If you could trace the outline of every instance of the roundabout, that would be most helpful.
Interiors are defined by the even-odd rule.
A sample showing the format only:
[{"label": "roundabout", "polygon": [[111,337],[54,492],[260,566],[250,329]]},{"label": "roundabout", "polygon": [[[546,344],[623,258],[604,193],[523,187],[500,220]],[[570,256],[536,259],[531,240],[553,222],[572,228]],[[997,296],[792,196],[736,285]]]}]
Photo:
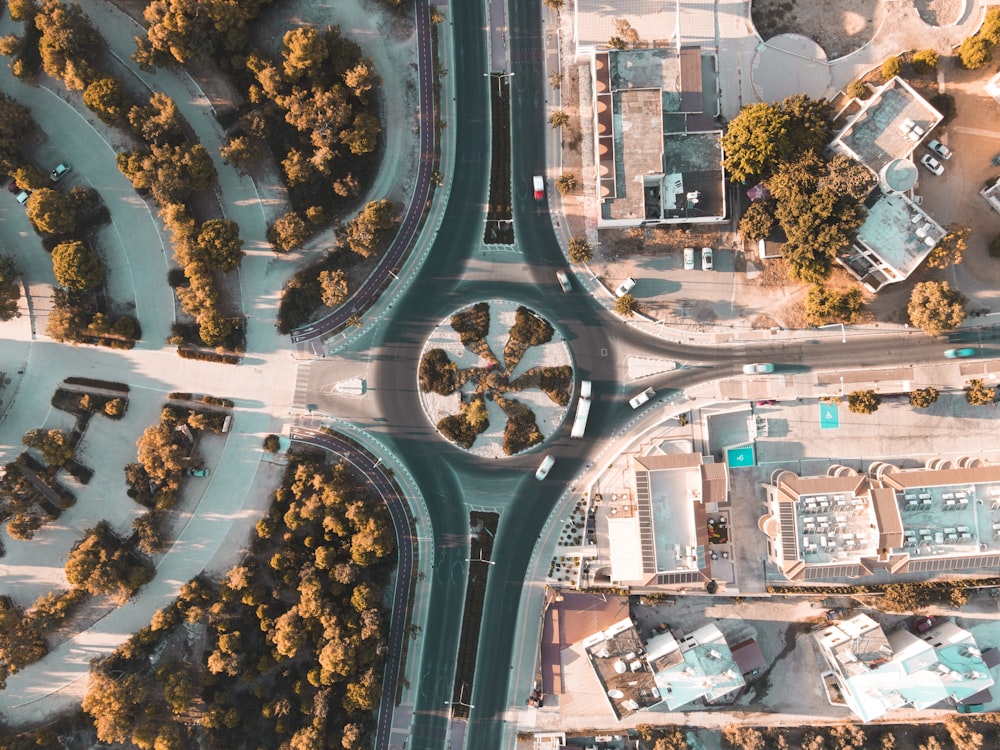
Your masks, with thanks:
[{"label": "roundabout", "polygon": [[440,323],[428,338],[421,354],[418,378],[421,409],[443,438],[476,456],[497,458],[514,455],[542,443],[556,432],[566,417],[573,387],[573,373],[570,350],[563,337],[538,313],[511,300],[492,300],[465,307]]}]

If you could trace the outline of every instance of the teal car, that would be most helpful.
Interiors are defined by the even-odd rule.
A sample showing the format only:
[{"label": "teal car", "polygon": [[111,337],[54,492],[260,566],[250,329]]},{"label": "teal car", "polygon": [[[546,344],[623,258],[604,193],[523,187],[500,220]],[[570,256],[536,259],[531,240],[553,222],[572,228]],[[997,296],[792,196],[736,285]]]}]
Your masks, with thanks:
[{"label": "teal car", "polygon": [[975,348],[960,348],[956,349],[949,349],[944,352],[944,356],[949,359],[960,358],[966,358],[974,356],[975,352]]}]

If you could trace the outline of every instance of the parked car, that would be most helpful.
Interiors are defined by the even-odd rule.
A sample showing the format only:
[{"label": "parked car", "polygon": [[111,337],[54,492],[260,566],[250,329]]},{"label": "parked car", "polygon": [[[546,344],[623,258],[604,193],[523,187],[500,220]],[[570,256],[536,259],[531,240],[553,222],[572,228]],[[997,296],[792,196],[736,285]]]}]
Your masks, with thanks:
[{"label": "parked car", "polygon": [[556,278],[563,292],[566,293],[570,292],[572,288],[568,274],[562,270],[556,271]]},{"label": "parked car", "polygon": [[923,633],[933,628],[936,623],[936,618],[933,616],[927,615],[918,617],[913,621],[912,628],[914,633],[919,634]]},{"label": "parked car", "polygon": [[965,348],[949,349],[944,352],[944,356],[949,359],[960,358],[966,358],[974,356],[976,352],[975,348]]},{"label": "parked car", "polygon": [[18,187],[15,180],[12,178],[10,182],[9,182],[7,186],[7,190],[12,194],[18,193],[20,189]]},{"label": "parked car", "polygon": [[193,477],[207,477],[209,474],[209,470],[206,468],[196,468],[192,467],[187,469],[187,475]]},{"label": "parked car", "polygon": [[18,203],[24,206],[32,193],[30,191],[22,190],[16,194],[15,198]]},{"label": "parked car", "polygon": [[942,164],[929,154],[925,154],[920,160],[923,165],[932,173],[939,176],[942,175],[944,170]]},{"label": "parked car", "polygon": [[694,248],[685,248],[683,255],[683,266],[684,270],[694,270]]},{"label": "parked car", "polygon": [[650,388],[647,388],[629,400],[629,404],[632,409],[636,409],[647,402],[655,393],[654,389]]},{"label": "parked car", "polygon": [[53,182],[58,182],[68,173],[72,170],[72,165],[66,162],[62,162],[50,171],[50,180]]},{"label": "parked car", "polygon": [[535,478],[540,481],[545,479],[556,461],[551,455],[545,457],[535,473]]},{"label": "parked car", "polygon": [[928,141],[925,145],[928,149],[944,160],[949,160],[952,156],[952,151],[937,139]]},{"label": "parked car", "polygon": [[630,292],[632,288],[636,285],[636,279],[629,277],[615,290],[615,296],[619,298]]},{"label": "parked car", "polygon": [[744,374],[764,374],[773,373],[775,367],[773,363],[754,363],[752,364],[747,364],[743,366],[742,370]]},{"label": "parked car", "polygon": [[705,247],[701,249],[702,269],[704,271],[708,271],[713,269],[713,249]]},{"label": "parked car", "polygon": [[845,607],[837,607],[826,610],[825,615],[825,619],[829,621],[836,621],[843,620],[847,612]]}]

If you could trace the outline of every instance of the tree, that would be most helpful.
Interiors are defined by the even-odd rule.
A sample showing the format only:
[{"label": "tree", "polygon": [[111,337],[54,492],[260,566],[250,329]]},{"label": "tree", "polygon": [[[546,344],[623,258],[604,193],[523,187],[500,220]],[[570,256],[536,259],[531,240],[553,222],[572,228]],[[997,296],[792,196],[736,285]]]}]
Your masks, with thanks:
[{"label": "tree", "polygon": [[548,121],[553,128],[554,129],[568,125],[570,119],[568,114],[561,110],[556,110],[549,116]]},{"label": "tree", "polygon": [[216,309],[210,309],[204,311],[199,317],[199,337],[206,346],[221,346],[231,334],[233,329],[231,321],[225,317]]},{"label": "tree", "polygon": [[735,750],[766,750],[767,744],[764,737],[760,731],[752,727],[733,724],[729,724],[724,727],[722,731],[722,737],[725,742]]},{"label": "tree", "polygon": [[317,74],[321,66],[327,59],[329,52],[325,39],[316,27],[310,26],[304,26],[285,32],[283,39],[283,69],[285,77],[291,80],[305,76],[312,76]]},{"label": "tree", "polygon": [[6,256],[0,256],[0,322],[7,321],[19,316],[18,303],[20,296],[20,284],[16,267],[13,258]]},{"label": "tree", "polygon": [[994,7],[987,10],[984,18],[983,23],[978,32],[978,36],[987,39],[995,45],[1000,43],[1000,10]]},{"label": "tree", "polygon": [[87,693],[82,702],[82,709],[92,716],[98,740],[104,743],[128,743],[132,736],[132,729],[139,724],[150,701],[150,683],[140,674],[129,672],[112,675],[99,668],[91,670]]},{"label": "tree", "polygon": [[867,99],[871,92],[869,88],[863,80],[853,80],[848,86],[846,92],[849,96],[861,100]]},{"label": "tree", "polygon": [[[34,123],[27,108],[0,91],[0,168],[9,173],[13,173],[24,161],[21,147],[27,134],[34,129]],[[19,182],[18,187],[25,188]]]},{"label": "tree", "polygon": [[928,267],[942,269],[961,263],[967,246],[967,238],[971,228],[967,226],[963,226],[956,224],[950,224],[947,228],[949,233],[943,237],[932,250],[926,261]]},{"label": "tree", "polygon": [[370,201],[356,217],[345,226],[344,238],[349,248],[362,257],[370,257],[375,251],[383,233],[393,226],[393,205],[391,201],[385,199],[378,201]]},{"label": "tree", "polygon": [[220,154],[225,162],[242,171],[260,157],[260,149],[255,139],[245,135],[237,135],[229,138],[220,148]]},{"label": "tree", "polygon": [[899,75],[902,70],[902,62],[899,57],[890,57],[883,62],[880,69],[883,78],[887,81]]},{"label": "tree", "polygon": [[561,11],[565,4],[565,0],[543,0],[543,4],[549,9],[557,12]]},{"label": "tree", "polygon": [[966,384],[964,390],[968,404],[984,406],[996,403],[996,391],[994,387],[986,384],[982,379],[970,379]]},{"label": "tree", "polygon": [[73,230],[76,218],[72,203],[67,196],[56,190],[49,188],[42,188],[34,191],[28,199],[26,208],[29,219],[38,231],[50,234],[63,234]]},{"label": "tree", "polygon": [[333,271],[325,270],[320,272],[319,277],[319,281],[322,291],[322,301],[325,306],[332,307],[342,304],[348,299],[349,292],[346,275],[344,271],[339,269]]},{"label": "tree", "polygon": [[569,258],[573,263],[580,264],[588,262],[593,258],[593,252],[588,242],[582,237],[574,237],[569,240],[568,249]]},{"label": "tree", "polygon": [[36,9],[34,0],[9,0],[7,4],[9,9],[11,20],[18,22],[30,21],[36,13]]},{"label": "tree", "polygon": [[871,414],[878,410],[881,403],[881,399],[875,391],[871,390],[853,391],[848,396],[848,407],[850,412],[860,414]]},{"label": "tree", "polygon": [[21,441],[25,446],[39,451],[47,464],[54,468],[60,467],[74,458],[75,451],[68,433],[58,429],[52,429],[47,431],[39,429],[33,429],[24,434]]},{"label": "tree", "polygon": [[954,750],[980,750],[983,746],[983,734],[974,731],[967,722],[955,717],[950,717],[945,720],[944,725],[949,734],[953,744]]},{"label": "tree", "polygon": [[110,529],[105,521],[86,531],[85,536],[71,551],[67,559],[65,570],[67,580],[73,585],[95,595],[112,595],[122,602],[132,595],[138,587],[152,579],[153,568],[139,561]]},{"label": "tree", "polygon": [[82,290],[93,289],[100,286],[104,279],[104,268],[97,253],[82,242],[73,241],[57,245],[52,252],[53,271],[57,282],[63,287],[73,290]]},{"label": "tree", "polygon": [[673,728],[664,730],[664,734],[656,740],[652,750],[688,750],[689,746],[682,731],[676,728]]},{"label": "tree", "polygon": [[824,100],[813,100],[803,95],[793,95],[778,104],[756,103],[744,107],[730,123],[722,140],[724,155],[724,167],[733,180],[745,182],[755,177],[767,179],[781,163],[794,161],[808,151],[821,152],[829,139],[828,106]]},{"label": "tree", "polygon": [[959,46],[957,50],[960,65],[969,70],[978,69],[988,64],[992,58],[994,44],[987,38],[979,36],[973,36],[965,39]]},{"label": "tree", "polygon": [[172,480],[176,483],[184,468],[185,462],[183,448],[175,442],[175,434],[169,425],[161,423],[147,428],[137,442],[138,450],[138,461],[152,482],[161,484]]},{"label": "tree", "polygon": [[907,309],[908,316],[911,324],[920,328],[929,335],[936,336],[946,330],[950,330],[960,326],[965,317],[964,307],[966,299],[960,292],[951,288],[948,282],[939,282],[929,281],[916,284],[911,294]]},{"label": "tree", "polygon": [[44,0],[34,18],[35,25],[39,31],[38,50],[45,73],[64,82],[67,87],[74,90],[83,90],[96,76],[96,70],[91,62],[100,38],[78,4],[63,5],[59,0]]},{"label": "tree", "polygon": [[934,72],[939,62],[939,55],[934,49],[924,49],[914,53],[912,57],[912,67],[917,74],[924,75]]},{"label": "tree", "polygon": [[932,404],[938,400],[938,392],[933,386],[921,389],[916,389],[908,394],[911,406],[918,408],[927,408]]},{"label": "tree", "polygon": [[805,305],[805,313],[807,322],[811,325],[817,326],[838,323],[850,324],[857,320],[863,307],[863,297],[860,289],[856,288],[841,292],[818,285],[812,285],[808,292]]},{"label": "tree", "polygon": [[556,182],[556,186],[561,195],[566,195],[574,190],[577,186],[577,179],[575,174],[571,172],[564,172],[557,177]]},{"label": "tree", "polygon": [[136,106],[131,108],[128,114],[128,120],[139,136],[149,144],[169,144],[178,145],[184,140],[181,117],[175,102],[168,96],[160,92],[154,92],[150,98],[147,106],[143,107]]},{"label": "tree", "polygon": [[83,98],[84,104],[96,114],[101,120],[110,125],[117,125],[124,121],[127,110],[128,98],[121,80],[113,76],[103,76],[92,81],[84,91]]},{"label": "tree", "polygon": [[775,205],[773,200],[755,200],[749,205],[740,220],[738,230],[743,239],[748,242],[756,242],[770,236],[775,220],[774,213]]},{"label": "tree", "polygon": [[263,441],[263,449],[268,452],[273,453],[277,453],[280,448],[280,437],[275,434],[268,434]]},{"label": "tree", "polygon": [[924,742],[919,745],[918,750],[944,750],[937,738],[932,735],[927,738]]},{"label": "tree", "polygon": [[292,211],[277,219],[268,232],[268,240],[281,251],[289,251],[300,247],[309,236],[307,225],[296,212]]},{"label": "tree", "polygon": [[211,268],[227,272],[235,270],[245,254],[242,250],[243,243],[239,236],[239,227],[236,222],[227,220],[211,219],[206,221],[201,225],[196,242],[197,254],[197,259]]},{"label": "tree", "polygon": [[124,399],[120,398],[113,398],[106,402],[104,406],[104,413],[109,417],[113,419],[121,418],[124,414],[126,409],[126,403]]},{"label": "tree", "polygon": [[636,307],[636,301],[632,294],[627,293],[617,298],[616,303],[616,312],[621,316],[629,318],[633,317]]}]

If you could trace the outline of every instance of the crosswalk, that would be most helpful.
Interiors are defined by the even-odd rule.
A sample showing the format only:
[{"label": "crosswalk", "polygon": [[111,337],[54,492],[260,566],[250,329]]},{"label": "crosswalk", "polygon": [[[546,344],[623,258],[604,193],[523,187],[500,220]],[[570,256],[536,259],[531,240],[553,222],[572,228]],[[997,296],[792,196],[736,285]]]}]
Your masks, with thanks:
[{"label": "crosswalk", "polygon": [[314,360],[307,360],[298,362],[295,385],[292,402],[293,408],[306,410],[308,393],[309,377],[311,366]]}]

